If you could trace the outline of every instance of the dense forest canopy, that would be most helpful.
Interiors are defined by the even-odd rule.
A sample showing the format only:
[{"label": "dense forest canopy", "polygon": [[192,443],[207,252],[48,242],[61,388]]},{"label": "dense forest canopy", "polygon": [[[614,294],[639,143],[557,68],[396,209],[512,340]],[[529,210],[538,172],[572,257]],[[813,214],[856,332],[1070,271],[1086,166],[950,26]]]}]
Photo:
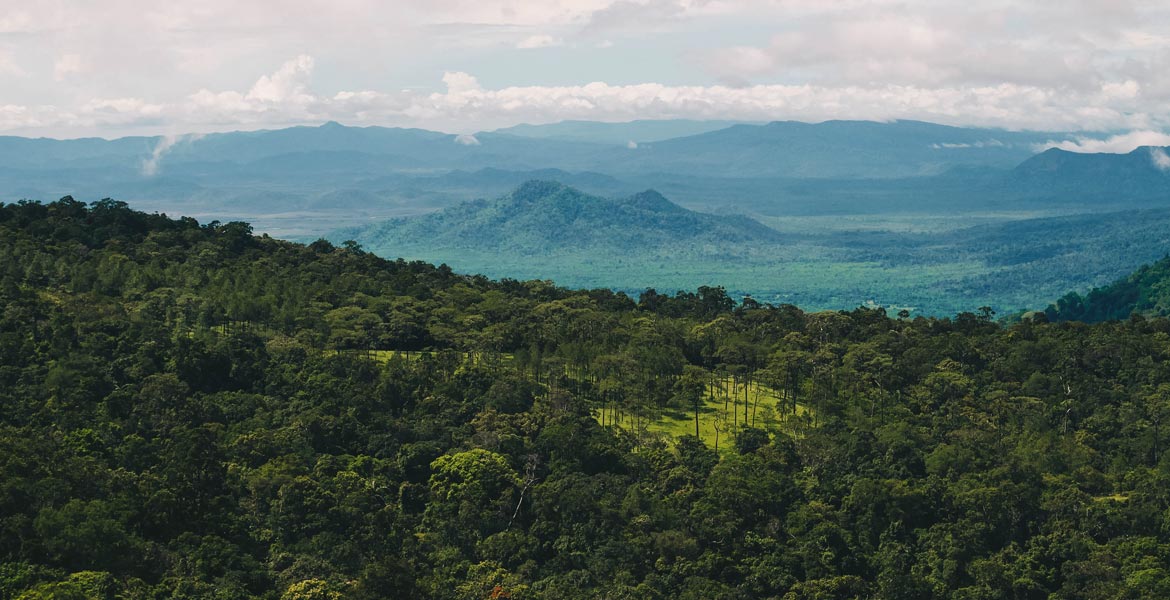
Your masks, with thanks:
[{"label": "dense forest canopy", "polygon": [[[878,309],[815,313],[730,298],[721,288],[631,298],[605,290],[573,291],[540,281],[492,281],[417,262],[383,260],[352,244],[296,244],[254,234],[246,223],[206,223],[141,213],[110,199],[89,205],[69,199],[0,207],[0,598],[462,598],[801,599],[852,598],[1170,598],[1170,464],[1165,420],[1170,414],[1170,320],[1140,316],[1092,325],[1035,318],[1002,327],[988,310],[944,319],[893,317]],[[775,419],[735,412],[718,451],[702,436],[657,434],[648,426],[670,413],[699,412],[713,380],[764,384],[778,395]]]}]

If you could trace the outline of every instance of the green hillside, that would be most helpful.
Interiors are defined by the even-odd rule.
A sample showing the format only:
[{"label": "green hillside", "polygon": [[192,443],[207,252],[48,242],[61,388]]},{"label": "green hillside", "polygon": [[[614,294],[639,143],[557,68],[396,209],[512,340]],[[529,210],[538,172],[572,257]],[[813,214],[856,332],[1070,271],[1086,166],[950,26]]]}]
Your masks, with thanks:
[{"label": "green hillside", "polygon": [[[381,259],[353,244],[297,244],[252,234],[249,225],[151,216],[110,200],[88,205],[68,199],[0,207],[0,599],[400,599],[459,600],[983,598],[1162,598],[1170,595],[1168,419],[1170,415],[1170,321],[1160,318],[1074,326],[1028,320],[1004,328],[986,311],[943,318],[896,318],[874,309],[814,313],[747,300],[738,304],[717,286],[669,295],[646,291],[637,302],[608,290],[568,290],[543,281],[492,280],[422,263]],[[644,196],[633,210],[669,209]],[[719,452],[705,427],[718,428]]]},{"label": "green hillside", "polygon": [[1132,274],[1104,287],[1093,289],[1084,295],[1071,292],[1046,309],[1046,314],[1050,320],[1096,322],[1128,318],[1133,314],[1148,316],[1170,316],[1170,256],[1156,262],[1143,266]]}]

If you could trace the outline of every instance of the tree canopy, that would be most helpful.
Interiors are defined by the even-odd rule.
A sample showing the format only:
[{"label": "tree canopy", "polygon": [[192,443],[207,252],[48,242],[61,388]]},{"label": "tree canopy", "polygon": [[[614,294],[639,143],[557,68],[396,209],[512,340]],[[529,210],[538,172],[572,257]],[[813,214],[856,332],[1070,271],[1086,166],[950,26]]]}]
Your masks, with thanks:
[{"label": "tree canopy", "polygon": [[[794,307],[732,301],[716,286],[670,296],[647,292],[638,301],[606,290],[568,290],[543,281],[490,280],[423,263],[380,259],[355,245],[295,244],[253,234],[247,223],[207,223],[139,213],[114,200],[87,205],[68,199],[0,207],[0,598],[720,598],[1162,598],[1170,596],[1170,461],[1166,455],[1170,392],[1170,320],[1139,317],[1091,325],[1030,319],[1000,326],[987,310],[943,319],[891,317],[880,309],[808,314]],[[689,426],[690,412],[726,404],[718,450]],[[688,423],[683,431],[657,434],[651,425],[675,414]],[[762,385],[776,394],[768,406],[748,392]]]}]

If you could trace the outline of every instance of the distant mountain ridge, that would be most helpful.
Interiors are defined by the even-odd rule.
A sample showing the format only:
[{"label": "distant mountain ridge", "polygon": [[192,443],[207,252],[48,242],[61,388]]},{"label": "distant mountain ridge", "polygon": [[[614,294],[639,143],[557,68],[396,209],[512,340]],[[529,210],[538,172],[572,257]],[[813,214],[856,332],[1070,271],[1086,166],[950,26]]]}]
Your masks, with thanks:
[{"label": "distant mountain ridge", "polygon": [[960,165],[1010,168],[1035,154],[1035,148],[1053,139],[1062,139],[1066,134],[1046,132],[1015,132],[997,129],[963,128],[916,121],[899,120],[888,122],[860,121],[828,121],[817,123],[778,121],[760,125],[736,125],[722,129],[645,145],[626,156],[613,157],[604,170],[613,173],[653,170],[687,173],[703,172],[727,176],[828,178],[833,177],[890,178],[939,174]]},{"label": "distant mountain ridge", "polygon": [[1102,153],[1077,153],[1055,148],[1047,150],[1021,163],[1010,173],[1007,182],[1019,190],[1031,190],[1037,193],[1059,194],[1070,197],[1111,199],[1124,198],[1132,203],[1136,200],[1144,202],[1170,200],[1170,161],[1166,148],[1141,147],[1124,154]]},{"label": "distant mountain ridge", "polygon": [[165,141],[162,136],[101,139],[56,140],[0,137],[0,159],[6,167],[25,169],[52,169],[105,166],[134,172],[155,153],[161,175],[183,163],[246,164],[283,157],[319,156],[324,164],[333,164],[329,157],[350,156],[361,169],[482,169],[534,170],[546,168],[599,171],[610,174],[649,173],[705,174],[713,176],[785,177],[899,177],[938,173],[958,165],[1011,167],[1033,155],[1037,145],[1066,134],[952,127],[913,121],[830,121],[819,123],[780,121],[760,125],[718,121],[636,121],[628,123],[569,122],[544,126],[524,126],[463,136],[419,129],[384,127],[353,127],[331,122],[318,126],[298,126],[281,129],[178,136]]},{"label": "distant mountain ridge", "polygon": [[568,140],[621,145],[626,145],[630,142],[641,143],[654,142],[709,132],[741,124],[760,124],[741,121],[714,121],[670,119],[666,120],[638,120],[614,123],[572,120],[540,125],[523,124],[495,130],[495,133],[526,137]]},{"label": "distant mountain ridge", "polygon": [[[1067,138],[1066,134],[955,127],[912,121],[828,121],[820,123],[781,121],[761,125],[698,121],[636,121],[627,123],[572,122],[464,135],[392,127],[351,127],[336,123],[261,131],[218,133],[196,136],[61,140],[0,137],[0,201],[51,200],[68,194],[87,202],[110,196],[140,208],[224,220],[246,220],[272,235],[310,240],[328,232],[393,217],[422,214],[474,197],[499,197],[529,179],[554,179],[600,197],[627,197],[639,190],[656,189],[687,209],[718,214],[745,213],[766,217],[1056,210],[1096,212],[1159,207],[1168,201],[1166,176],[1152,166],[1149,150],[1123,155],[1079,155],[1053,150],[1034,156],[1035,148]],[[592,135],[594,142],[567,138]],[[694,135],[657,139],[677,132]],[[650,141],[627,145],[626,138]]]}]

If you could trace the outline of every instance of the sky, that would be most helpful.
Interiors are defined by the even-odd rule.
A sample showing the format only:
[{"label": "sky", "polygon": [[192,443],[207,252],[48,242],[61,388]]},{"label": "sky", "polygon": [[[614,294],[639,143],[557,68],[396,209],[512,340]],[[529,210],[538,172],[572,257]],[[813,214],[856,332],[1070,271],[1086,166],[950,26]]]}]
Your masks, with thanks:
[{"label": "sky", "polygon": [[1126,0],[569,0],[406,0],[162,1],[0,0],[0,63],[0,134],[59,137],[156,135],[269,128],[337,121],[345,124],[418,127],[455,133],[472,133],[522,123],[546,123],[569,119],[612,121],[677,118],[754,120],[919,119],[946,124],[1085,133],[1070,147],[1122,151],[1139,143],[1170,141],[1170,2]]}]

